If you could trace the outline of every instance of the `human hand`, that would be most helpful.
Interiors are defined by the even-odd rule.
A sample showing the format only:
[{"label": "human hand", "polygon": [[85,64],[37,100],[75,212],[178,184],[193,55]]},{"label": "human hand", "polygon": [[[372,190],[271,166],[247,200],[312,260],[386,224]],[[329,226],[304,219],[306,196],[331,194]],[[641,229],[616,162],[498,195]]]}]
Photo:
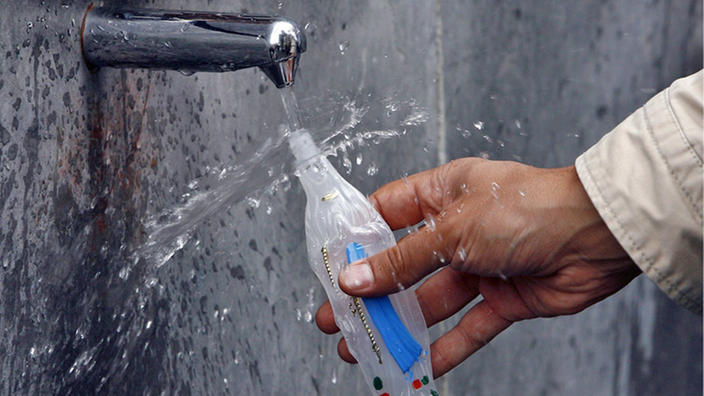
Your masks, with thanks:
[{"label": "human hand", "polygon": [[[516,321],[577,313],[621,289],[641,272],[634,264],[604,223],[588,197],[573,166],[556,169],[540,169],[516,163],[466,158],[387,184],[372,195],[370,200],[393,230],[400,229],[426,220],[425,226],[401,239],[397,246],[345,267],[338,278],[343,291],[353,296],[368,297],[393,293],[410,286],[442,267],[415,291],[428,327],[449,318],[481,294],[483,299],[468,311],[458,324],[431,345],[431,357],[435,377],[441,376],[459,364]],[[327,301],[317,312],[316,321],[322,331],[331,334],[338,332],[330,305]],[[346,361],[355,362],[343,339],[338,346],[339,355]]]}]

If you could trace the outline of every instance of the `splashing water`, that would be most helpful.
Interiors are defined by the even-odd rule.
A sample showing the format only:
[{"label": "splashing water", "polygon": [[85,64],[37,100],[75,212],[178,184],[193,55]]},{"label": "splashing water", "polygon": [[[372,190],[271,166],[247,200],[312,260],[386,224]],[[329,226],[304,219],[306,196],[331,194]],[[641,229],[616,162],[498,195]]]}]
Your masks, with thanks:
[{"label": "splashing water", "polygon": [[[141,259],[146,259],[158,268],[165,263],[190,240],[194,229],[200,224],[225,208],[243,201],[260,202],[255,196],[262,193],[273,193],[280,187],[286,185],[293,174],[293,157],[287,147],[288,132],[301,128],[302,123],[297,99],[291,89],[281,89],[281,93],[288,124],[288,129],[267,140],[255,153],[241,160],[236,164],[219,169],[213,169],[201,179],[189,183],[192,193],[184,194],[184,202],[151,217],[144,225],[149,239],[134,253],[134,258],[123,273],[129,274],[129,267]],[[362,146],[406,134],[407,130],[390,129],[352,132],[362,121],[368,110],[368,106],[360,105],[354,100],[347,99],[341,104],[333,100],[338,116],[326,128],[308,129],[325,156],[342,156],[343,164],[348,164],[351,170],[352,162],[347,152],[357,146]],[[428,119],[427,111],[412,101],[390,103],[386,98],[386,109],[400,115],[399,128],[410,125],[419,125]],[[371,176],[375,175],[378,169],[373,163],[366,172]],[[209,186],[208,190],[197,192],[200,186]],[[361,164],[361,153],[353,163]]]}]

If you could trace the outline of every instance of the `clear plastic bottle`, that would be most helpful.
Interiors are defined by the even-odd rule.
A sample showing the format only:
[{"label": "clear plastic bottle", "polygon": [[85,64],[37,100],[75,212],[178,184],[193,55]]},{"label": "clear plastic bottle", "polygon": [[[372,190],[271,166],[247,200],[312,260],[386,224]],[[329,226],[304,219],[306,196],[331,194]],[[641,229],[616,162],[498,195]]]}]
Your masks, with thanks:
[{"label": "clear plastic bottle", "polygon": [[417,300],[412,290],[405,290],[387,297],[375,298],[354,298],[341,291],[337,282],[340,270],[351,262],[368,255],[372,255],[395,245],[395,239],[389,227],[365,197],[342,177],[319,151],[309,134],[304,130],[292,132],[289,142],[296,159],[297,173],[307,196],[305,223],[309,263],[324,288],[333,308],[336,323],[343,333],[350,351],[358,362],[373,395],[382,396],[413,395],[437,395],[434,385],[430,360],[428,332]]}]

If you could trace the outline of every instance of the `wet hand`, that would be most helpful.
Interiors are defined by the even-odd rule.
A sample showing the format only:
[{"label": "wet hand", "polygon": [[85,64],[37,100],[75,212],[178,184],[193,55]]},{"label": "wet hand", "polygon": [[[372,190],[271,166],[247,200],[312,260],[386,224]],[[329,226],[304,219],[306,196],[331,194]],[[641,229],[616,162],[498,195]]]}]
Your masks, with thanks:
[{"label": "wet hand", "polygon": [[[367,297],[389,294],[411,286],[432,274],[416,291],[428,327],[449,318],[480,295],[484,298],[469,310],[456,326],[434,342],[431,347],[432,362],[435,376],[439,377],[459,364],[516,321],[577,313],[621,289],[640,273],[605,225],[583,188],[573,167],[554,169],[540,169],[516,163],[466,158],[387,184],[369,198],[393,230],[402,229],[425,220],[424,226],[400,240],[397,246],[346,267],[340,275],[339,283],[343,291],[354,296]],[[338,331],[328,302],[317,311],[316,320],[321,330],[331,334]],[[337,351],[345,361],[355,362],[342,339]]]}]

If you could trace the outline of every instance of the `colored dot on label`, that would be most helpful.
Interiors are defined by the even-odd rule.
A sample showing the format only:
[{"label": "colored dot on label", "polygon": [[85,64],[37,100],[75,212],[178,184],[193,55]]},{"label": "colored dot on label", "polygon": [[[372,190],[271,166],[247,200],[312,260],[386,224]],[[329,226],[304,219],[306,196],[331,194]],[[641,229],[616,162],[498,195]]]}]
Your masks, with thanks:
[{"label": "colored dot on label", "polygon": [[389,394],[388,393],[384,393],[379,396],[389,396]]},{"label": "colored dot on label", "polygon": [[420,380],[416,379],[417,380],[414,380],[412,384],[415,389],[420,389],[422,386],[422,384]]},{"label": "colored dot on label", "polygon": [[379,378],[378,376],[373,379],[373,385],[376,390],[381,390],[383,387],[383,383],[380,377]]},{"label": "colored dot on label", "polygon": [[438,394],[435,390],[431,390],[431,396],[439,396]]},{"label": "colored dot on label", "polygon": [[427,385],[429,383],[429,379],[427,375],[425,376],[421,379],[421,381],[423,385]]}]

